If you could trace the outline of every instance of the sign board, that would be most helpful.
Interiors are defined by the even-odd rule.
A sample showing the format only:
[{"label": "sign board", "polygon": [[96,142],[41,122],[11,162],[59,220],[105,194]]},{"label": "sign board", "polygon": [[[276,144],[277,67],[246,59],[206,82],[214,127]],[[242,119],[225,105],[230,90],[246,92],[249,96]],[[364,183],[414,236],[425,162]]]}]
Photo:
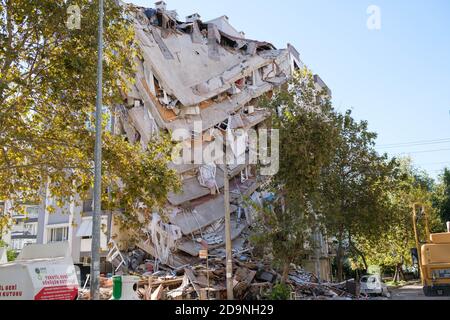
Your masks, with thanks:
[{"label": "sign board", "polygon": [[0,300],[74,300],[77,298],[79,286],[75,267],[69,254],[70,252],[68,245],[30,245],[24,250],[15,262],[0,265]]},{"label": "sign board", "polygon": [[38,264],[33,264],[28,266],[28,271],[31,276],[34,288],[43,288],[35,295],[34,300],[73,300],[77,297],[78,291],[78,280],[76,274],[75,268],[73,265],[40,263]]},{"label": "sign board", "polygon": [[61,286],[62,287],[54,287],[44,288],[36,295],[34,300],[74,300],[77,298],[78,294],[78,289],[76,288],[65,287]]},{"label": "sign board", "polygon": [[200,250],[199,253],[199,258],[203,260],[204,260],[208,259],[208,250]]}]

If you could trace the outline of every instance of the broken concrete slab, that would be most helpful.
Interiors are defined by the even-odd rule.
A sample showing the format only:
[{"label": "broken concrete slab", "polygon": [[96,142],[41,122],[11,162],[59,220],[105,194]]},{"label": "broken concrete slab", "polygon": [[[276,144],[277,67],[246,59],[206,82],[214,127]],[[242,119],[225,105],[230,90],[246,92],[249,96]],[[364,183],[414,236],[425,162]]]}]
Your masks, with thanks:
[{"label": "broken concrete slab", "polygon": [[256,278],[261,281],[272,283],[275,282],[277,275],[269,272],[265,272],[265,271],[256,274]]},{"label": "broken concrete slab", "polygon": [[[168,199],[171,204],[175,206],[178,206],[187,202],[209,195],[212,192],[208,188],[201,186],[199,182],[197,177],[193,177],[183,181],[182,193],[178,194],[173,193],[169,194]],[[217,170],[216,178],[217,184],[219,188],[223,188],[224,184],[224,180],[223,171]]]},{"label": "broken concrete slab", "polygon": [[[214,222],[224,217],[225,216],[224,205],[224,199],[223,195],[218,195],[203,203],[199,205],[194,207],[192,211],[188,211],[186,210],[179,213],[174,216],[170,217],[170,222],[175,225],[181,228],[183,235],[190,235],[195,232],[210,225]],[[236,207],[232,206],[232,212],[236,211]]]},{"label": "broken concrete slab", "polygon": [[[199,255],[200,250],[205,249],[202,243],[193,240],[188,238],[184,238],[180,243],[178,247],[178,250],[182,251],[196,257]],[[248,226],[245,222],[246,221],[242,221],[238,224],[235,220],[231,225],[231,237],[232,241],[238,238],[241,234]],[[212,244],[208,244],[208,249],[213,250],[225,246],[225,232],[224,227],[212,234],[209,234],[209,236],[214,235],[220,239],[220,243]]]}]

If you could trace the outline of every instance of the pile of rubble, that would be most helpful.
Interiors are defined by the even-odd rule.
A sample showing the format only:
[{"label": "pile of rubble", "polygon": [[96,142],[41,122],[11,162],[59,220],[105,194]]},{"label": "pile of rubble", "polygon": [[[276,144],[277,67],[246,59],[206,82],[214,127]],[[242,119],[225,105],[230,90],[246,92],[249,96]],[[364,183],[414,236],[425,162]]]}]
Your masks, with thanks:
[{"label": "pile of rubble", "polygon": [[[100,299],[103,300],[110,300],[112,296],[113,284],[112,279],[103,277],[101,277],[100,280]],[[79,290],[79,295],[78,299],[81,300],[90,300],[90,290],[85,288]]]},{"label": "pile of rubble", "polygon": [[[133,269],[137,262],[141,264],[128,274],[141,277],[137,289],[137,297],[142,300],[223,300],[227,299],[226,282],[226,268],[224,256],[214,256],[195,265],[187,265],[181,268],[173,269],[163,266],[155,266],[151,260],[145,260],[145,256],[142,250],[135,250],[129,254],[130,258],[128,268]],[[243,253],[238,252],[234,255],[233,266],[233,274],[234,296],[236,300],[245,301],[253,301],[270,299],[270,294],[275,284],[280,282],[281,276],[272,266],[270,260],[262,261],[254,259],[250,249]],[[291,300],[315,300],[338,299],[351,300],[357,298],[356,292],[350,294],[348,283],[335,284],[321,283],[314,274],[305,271],[299,267],[293,267],[286,284],[291,288]],[[110,299],[112,295],[112,279],[101,278],[101,299],[106,300]],[[89,291],[81,290],[80,299],[89,299]],[[132,258],[140,257],[138,262]]]}]

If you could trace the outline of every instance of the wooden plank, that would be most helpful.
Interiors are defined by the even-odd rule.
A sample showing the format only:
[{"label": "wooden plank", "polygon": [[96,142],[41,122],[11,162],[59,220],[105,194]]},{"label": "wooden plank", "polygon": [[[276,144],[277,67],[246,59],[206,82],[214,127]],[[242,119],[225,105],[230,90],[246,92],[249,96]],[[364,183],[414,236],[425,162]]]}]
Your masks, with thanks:
[{"label": "wooden plank", "polygon": [[201,298],[201,289],[199,285],[197,284],[197,280],[192,270],[188,269],[184,269],[185,273],[189,279],[189,280],[193,286],[199,298],[200,296]]},{"label": "wooden plank", "polygon": [[139,282],[139,286],[149,285],[152,288],[156,288],[162,285],[169,287],[177,286],[183,283],[183,277],[179,277],[174,279],[166,279],[168,280],[160,279],[155,279],[151,277],[150,276],[148,280],[142,280]]},{"label": "wooden plank", "polygon": [[160,285],[157,290],[153,293],[151,295],[151,300],[154,301],[161,300],[162,298],[164,288],[163,285]]}]

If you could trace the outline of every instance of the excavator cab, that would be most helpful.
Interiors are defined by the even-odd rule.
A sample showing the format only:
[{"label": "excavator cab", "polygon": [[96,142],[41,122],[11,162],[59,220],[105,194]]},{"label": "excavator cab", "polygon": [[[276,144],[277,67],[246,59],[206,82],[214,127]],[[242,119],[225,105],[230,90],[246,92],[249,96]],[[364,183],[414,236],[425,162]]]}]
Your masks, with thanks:
[{"label": "excavator cab", "polygon": [[[419,255],[419,262],[421,278],[424,289],[424,293],[427,297],[450,296],[450,222],[447,223],[447,233],[430,234],[427,211],[424,205],[418,204],[414,204],[413,209],[413,222],[416,244]],[[421,242],[418,228],[419,220],[424,218],[425,222],[425,232],[426,240]]]}]

